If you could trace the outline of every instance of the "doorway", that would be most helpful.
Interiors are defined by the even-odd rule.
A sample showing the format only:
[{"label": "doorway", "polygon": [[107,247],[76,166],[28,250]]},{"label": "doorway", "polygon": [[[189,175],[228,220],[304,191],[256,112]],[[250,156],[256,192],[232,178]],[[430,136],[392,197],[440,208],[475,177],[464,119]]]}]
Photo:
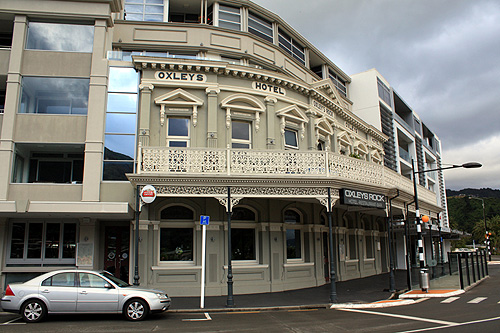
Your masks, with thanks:
[{"label": "doorway", "polygon": [[129,253],[130,231],[129,226],[106,226],[105,228],[104,269],[120,279],[127,282],[129,281]]}]

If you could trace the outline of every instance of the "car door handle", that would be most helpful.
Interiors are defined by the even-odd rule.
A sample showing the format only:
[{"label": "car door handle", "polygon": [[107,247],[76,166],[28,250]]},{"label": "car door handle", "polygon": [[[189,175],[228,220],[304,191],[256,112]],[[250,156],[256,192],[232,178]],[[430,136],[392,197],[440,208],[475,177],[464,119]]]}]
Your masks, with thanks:
[{"label": "car door handle", "polygon": [[86,295],[88,293],[85,291],[81,291],[80,294],[82,294]]},{"label": "car door handle", "polygon": [[51,292],[47,289],[40,291],[43,293],[49,293]]}]

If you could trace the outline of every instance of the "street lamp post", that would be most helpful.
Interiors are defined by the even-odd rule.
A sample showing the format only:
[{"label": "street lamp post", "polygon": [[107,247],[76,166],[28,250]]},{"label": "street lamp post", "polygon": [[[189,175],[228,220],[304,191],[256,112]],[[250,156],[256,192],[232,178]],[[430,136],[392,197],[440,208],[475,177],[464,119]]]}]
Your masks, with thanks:
[{"label": "street lamp post", "polygon": [[470,199],[474,199],[481,200],[482,204],[483,216],[484,225],[485,229],[485,237],[486,249],[489,255],[489,261],[491,261],[491,254],[490,243],[489,234],[487,226],[486,218],[485,213],[485,205],[484,200],[483,198],[473,197],[469,197]]},{"label": "street lamp post", "polygon": [[[420,216],[419,207],[417,186],[416,175],[418,174],[435,171],[438,171],[455,168],[479,168],[482,166],[480,163],[474,162],[465,163],[461,165],[452,165],[447,167],[425,170],[415,171],[415,163],[412,158],[412,174],[414,190],[415,216],[416,214],[417,231],[418,251],[419,255],[420,267],[421,271],[425,266],[425,262],[423,242],[422,233],[422,222]],[[426,291],[426,288],[422,288],[423,291]],[[420,279],[422,279],[422,274],[420,274]],[[422,281],[420,281],[420,285],[422,286]]]}]

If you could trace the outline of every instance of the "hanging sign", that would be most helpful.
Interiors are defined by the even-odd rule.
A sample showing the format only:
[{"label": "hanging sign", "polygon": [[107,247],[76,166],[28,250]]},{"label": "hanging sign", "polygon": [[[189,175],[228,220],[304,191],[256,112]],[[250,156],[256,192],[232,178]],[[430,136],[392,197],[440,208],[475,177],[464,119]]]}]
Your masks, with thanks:
[{"label": "hanging sign", "polygon": [[153,202],[156,198],[156,190],[154,187],[150,185],[147,185],[143,187],[140,193],[140,195],[143,201],[144,202],[148,204]]}]

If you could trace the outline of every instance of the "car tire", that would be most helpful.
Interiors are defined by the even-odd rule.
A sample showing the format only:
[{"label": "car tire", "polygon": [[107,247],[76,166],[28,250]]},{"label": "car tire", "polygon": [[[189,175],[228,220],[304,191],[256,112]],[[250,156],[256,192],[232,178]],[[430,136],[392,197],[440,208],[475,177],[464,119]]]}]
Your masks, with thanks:
[{"label": "car tire", "polygon": [[147,316],[149,312],[149,308],[147,304],[144,300],[140,299],[134,299],[129,301],[125,304],[125,306],[123,312],[123,313],[127,320],[134,321],[139,321],[144,320]]},{"label": "car tire", "polygon": [[40,300],[32,299],[34,300],[29,300],[22,305],[21,310],[21,315],[23,319],[26,323],[36,323],[42,321],[45,317],[47,313],[47,309],[44,302]]}]

